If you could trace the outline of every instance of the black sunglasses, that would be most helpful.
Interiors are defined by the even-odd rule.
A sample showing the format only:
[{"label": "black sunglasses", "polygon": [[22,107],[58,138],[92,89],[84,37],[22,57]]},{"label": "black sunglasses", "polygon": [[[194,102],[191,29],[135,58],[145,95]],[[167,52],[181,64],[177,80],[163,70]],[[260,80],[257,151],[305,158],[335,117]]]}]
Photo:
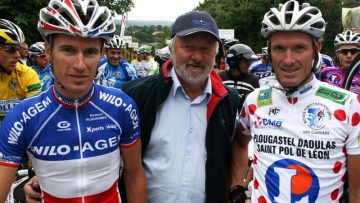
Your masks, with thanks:
[{"label": "black sunglasses", "polygon": [[11,54],[21,50],[21,45],[19,44],[0,44],[0,48],[7,52]]},{"label": "black sunglasses", "polygon": [[352,56],[353,55],[356,54],[360,52],[360,49],[358,48],[352,48],[348,49],[338,49],[337,51],[343,55],[348,55],[349,52]]}]

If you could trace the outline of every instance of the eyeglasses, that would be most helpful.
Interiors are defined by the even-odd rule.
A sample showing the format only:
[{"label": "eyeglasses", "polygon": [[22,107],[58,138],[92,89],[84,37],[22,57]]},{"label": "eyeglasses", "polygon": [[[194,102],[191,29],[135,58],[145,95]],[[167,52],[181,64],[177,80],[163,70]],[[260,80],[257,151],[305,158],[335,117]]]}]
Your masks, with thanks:
[{"label": "eyeglasses", "polygon": [[39,55],[35,56],[42,59],[44,59],[48,56],[45,54],[41,54]]},{"label": "eyeglasses", "polygon": [[21,46],[18,44],[0,44],[0,48],[7,52],[11,54],[21,50]]},{"label": "eyeglasses", "polygon": [[360,49],[358,48],[352,48],[348,49],[338,49],[337,51],[343,55],[348,55],[349,52],[352,56],[353,55],[356,54],[360,52]]}]

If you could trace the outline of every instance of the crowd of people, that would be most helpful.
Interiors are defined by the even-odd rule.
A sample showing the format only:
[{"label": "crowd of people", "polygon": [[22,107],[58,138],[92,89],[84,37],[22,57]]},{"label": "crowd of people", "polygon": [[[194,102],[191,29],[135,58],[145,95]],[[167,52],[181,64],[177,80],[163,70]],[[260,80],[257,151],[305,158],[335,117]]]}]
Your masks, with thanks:
[{"label": "crowd of people", "polygon": [[263,17],[261,32],[266,44],[257,55],[249,45],[234,38],[221,40],[214,17],[203,11],[190,11],[178,17],[174,23],[169,45],[153,53],[152,46],[144,45],[137,50],[138,57],[129,63],[122,56],[125,42],[116,33],[111,11],[94,0],[90,2],[50,0],[48,6],[40,10],[38,29],[44,40],[28,46],[20,26],[6,19],[0,20],[0,202],[5,202],[15,175],[26,155],[29,159],[36,175],[27,181],[23,189],[28,203],[50,202],[90,203],[101,202],[165,203],[172,202],[216,203],[223,202],[239,203],[252,202],[360,202],[360,98],[360,73],[356,73],[348,90],[344,89],[345,82],[360,52],[360,33],[346,29],[334,38],[334,58],[321,53],[326,24],[321,12],[317,7],[291,0],[270,9]]}]

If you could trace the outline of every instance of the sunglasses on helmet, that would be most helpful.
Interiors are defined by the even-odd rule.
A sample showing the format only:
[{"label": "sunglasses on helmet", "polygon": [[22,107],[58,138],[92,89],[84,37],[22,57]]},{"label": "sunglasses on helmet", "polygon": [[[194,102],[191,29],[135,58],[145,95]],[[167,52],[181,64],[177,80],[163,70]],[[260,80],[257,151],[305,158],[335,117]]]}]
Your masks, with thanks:
[{"label": "sunglasses on helmet", "polygon": [[11,54],[21,50],[21,45],[19,44],[0,44],[0,48],[7,52]]},{"label": "sunglasses on helmet", "polygon": [[353,55],[356,54],[360,52],[360,49],[358,48],[352,48],[348,49],[338,49],[337,51],[343,55],[348,55],[349,52],[352,56]]}]

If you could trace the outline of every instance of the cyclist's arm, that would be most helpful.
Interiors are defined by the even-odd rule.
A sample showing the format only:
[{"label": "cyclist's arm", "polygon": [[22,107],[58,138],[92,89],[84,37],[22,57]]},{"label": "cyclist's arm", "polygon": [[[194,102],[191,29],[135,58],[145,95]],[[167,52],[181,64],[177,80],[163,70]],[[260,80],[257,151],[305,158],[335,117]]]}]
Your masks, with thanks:
[{"label": "cyclist's arm", "polygon": [[11,185],[14,180],[14,179],[17,169],[16,167],[11,167],[0,165],[0,202],[5,202],[7,196],[9,192]]},{"label": "cyclist's arm", "polygon": [[230,186],[239,185],[245,186],[244,185],[244,175],[246,171],[248,164],[248,143],[250,142],[251,138],[250,136],[247,136],[243,134],[239,130],[235,137],[233,141],[233,145],[231,163],[230,169],[231,171]]},{"label": "cyclist's arm", "polygon": [[141,143],[140,138],[134,145],[128,148],[121,148],[121,152],[124,164],[124,178],[126,190],[126,195],[129,203],[135,203],[140,202],[142,203],[147,202],[147,196],[146,183],[144,171],[142,164],[141,155]]},{"label": "cyclist's arm", "polygon": [[349,155],[347,156],[348,166],[348,171],[349,191],[349,198],[351,203],[359,203],[360,201],[360,155]]}]

